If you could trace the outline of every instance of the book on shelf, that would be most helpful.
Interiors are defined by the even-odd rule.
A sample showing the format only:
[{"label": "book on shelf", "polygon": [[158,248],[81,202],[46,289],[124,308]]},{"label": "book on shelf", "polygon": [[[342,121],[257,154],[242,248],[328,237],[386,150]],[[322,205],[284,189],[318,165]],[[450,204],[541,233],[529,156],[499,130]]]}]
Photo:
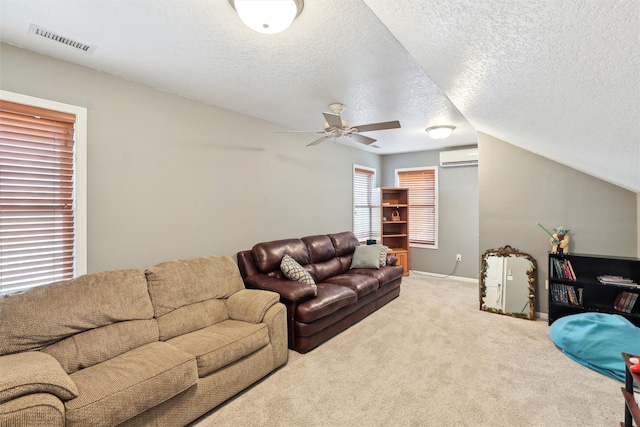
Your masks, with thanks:
[{"label": "book on shelf", "polygon": [[613,308],[617,311],[627,313],[631,313],[638,299],[638,293],[623,291],[619,292],[615,299]]},{"label": "book on shelf", "polygon": [[578,288],[576,292],[574,285],[556,284],[555,283],[551,285],[551,292],[553,301],[557,302],[561,302],[566,304],[577,305],[582,305],[582,288]]},{"label": "book on shelf", "polygon": [[566,279],[574,281],[576,280],[575,272],[569,259],[561,260],[553,257],[553,263],[555,272],[555,276],[559,278]]}]

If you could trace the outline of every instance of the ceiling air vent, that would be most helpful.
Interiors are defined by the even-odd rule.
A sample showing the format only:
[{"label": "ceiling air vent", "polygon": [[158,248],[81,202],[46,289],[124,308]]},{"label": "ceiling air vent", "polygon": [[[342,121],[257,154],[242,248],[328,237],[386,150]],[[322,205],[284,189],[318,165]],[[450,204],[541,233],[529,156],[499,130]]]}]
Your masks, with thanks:
[{"label": "ceiling air vent", "polygon": [[28,31],[29,34],[36,35],[55,41],[80,50],[86,53],[92,53],[96,48],[96,46],[76,41],[67,37],[54,32],[34,24],[31,24]]}]

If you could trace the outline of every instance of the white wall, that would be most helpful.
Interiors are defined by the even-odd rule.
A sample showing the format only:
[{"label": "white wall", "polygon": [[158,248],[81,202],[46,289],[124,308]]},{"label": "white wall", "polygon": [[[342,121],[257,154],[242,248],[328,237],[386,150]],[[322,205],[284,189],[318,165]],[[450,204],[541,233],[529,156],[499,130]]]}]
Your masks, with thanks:
[{"label": "white wall", "polygon": [[88,111],[88,272],[118,268],[143,268],[168,259],[215,254],[232,256],[260,241],[344,231],[352,228],[352,163],[379,168],[379,156],[329,141],[313,148],[305,145],[315,139],[315,135],[277,134],[278,126],[213,106],[205,105],[82,67],[3,44],[0,48],[0,89],[85,107]]}]

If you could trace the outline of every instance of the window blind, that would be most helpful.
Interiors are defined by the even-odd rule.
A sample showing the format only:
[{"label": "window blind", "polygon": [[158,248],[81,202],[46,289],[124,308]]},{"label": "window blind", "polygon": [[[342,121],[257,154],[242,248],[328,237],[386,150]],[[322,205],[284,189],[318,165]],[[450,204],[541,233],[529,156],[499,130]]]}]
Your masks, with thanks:
[{"label": "window blind", "polygon": [[0,293],[10,292],[73,277],[74,273],[75,224],[74,211],[74,133],[75,115],[28,106],[0,100]]},{"label": "window blind", "polygon": [[437,245],[437,203],[436,168],[426,168],[426,169],[403,171],[398,171],[398,186],[409,188],[409,218],[411,218],[409,225],[409,239],[411,243],[433,246]]},{"label": "window blind", "polygon": [[373,201],[373,196],[372,191],[375,184],[375,171],[363,168],[355,167],[354,170],[353,195],[354,203],[354,233],[360,242],[376,237],[376,230],[379,230],[379,218],[374,216],[376,211],[372,205]]}]

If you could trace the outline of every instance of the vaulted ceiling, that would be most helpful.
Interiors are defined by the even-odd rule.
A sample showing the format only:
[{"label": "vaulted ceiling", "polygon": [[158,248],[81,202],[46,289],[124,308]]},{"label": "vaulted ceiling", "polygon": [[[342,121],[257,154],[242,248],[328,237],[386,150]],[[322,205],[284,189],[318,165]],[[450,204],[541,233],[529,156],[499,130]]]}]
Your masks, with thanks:
[{"label": "vaulted ceiling", "polygon": [[[477,144],[478,130],[640,194],[640,1],[632,0],[551,1],[547,0],[397,0],[305,0],[303,12],[288,30],[272,35],[257,34],[243,25],[227,0],[0,0],[0,41],[88,67],[175,94],[265,120],[291,130],[321,130],[329,104],[339,102],[347,107],[342,115],[354,124],[399,120],[403,128],[366,133],[377,140],[373,148],[343,137],[339,142],[383,155]],[[96,48],[89,53],[28,33],[31,23]],[[440,124],[457,126],[451,137],[442,141],[429,138],[423,129]],[[299,133],[301,146],[318,138],[316,134]]]}]

